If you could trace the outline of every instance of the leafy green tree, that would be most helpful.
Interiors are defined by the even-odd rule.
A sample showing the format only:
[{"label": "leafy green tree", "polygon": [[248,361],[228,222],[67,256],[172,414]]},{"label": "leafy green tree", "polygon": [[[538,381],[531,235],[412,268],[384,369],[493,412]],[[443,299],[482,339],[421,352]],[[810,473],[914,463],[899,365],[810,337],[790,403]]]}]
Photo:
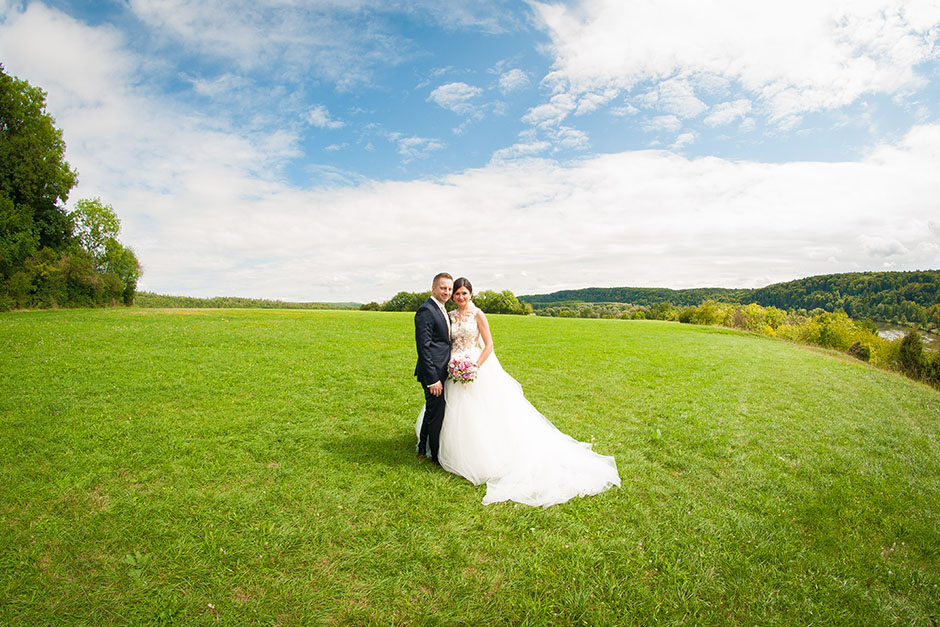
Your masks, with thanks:
[{"label": "leafy green tree", "polygon": [[497,292],[490,290],[485,290],[474,294],[473,299],[474,304],[486,313],[507,314],[523,314],[532,313],[532,307],[528,303],[524,304],[520,302],[510,290],[505,290],[501,292]]},{"label": "leafy green tree", "polygon": [[120,244],[117,238],[120,231],[120,221],[112,207],[102,202],[100,198],[78,200],[70,217],[74,223],[75,239],[81,249],[91,257],[95,269],[102,274],[103,287],[101,296],[104,300],[118,301],[128,305],[132,305],[136,288],[141,271],[140,265],[132,250]]},{"label": "leafy green tree", "polygon": [[920,379],[923,375],[926,369],[927,361],[924,355],[923,343],[919,332],[915,329],[910,329],[904,337],[901,342],[898,353],[898,360],[901,370],[910,377],[916,379]]},{"label": "leafy green tree", "polygon": [[132,304],[141,267],[133,251],[121,245],[117,238],[121,225],[113,209],[98,199],[80,200],[71,214],[63,206],[78,176],[64,159],[65,147],[61,130],[55,127],[53,118],[45,111],[45,92],[6,74],[0,64],[0,309],[35,306],[97,306],[118,303]]},{"label": "leafy green tree", "polygon": [[105,259],[105,278],[112,277],[117,281],[116,285],[120,290],[120,300],[123,304],[128,306],[133,304],[137,285],[141,272],[141,265],[132,250],[120,244],[115,238],[106,242]]},{"label": "leafy green tree", "polygon": [[109,248],[113,249],[120,230],[120,221],[111,206],[103,203],[99,197],[92,199],[82,199],[76,202],[75,208],[71,214],[75,229],[74,234],[80,246],[92,255],[98,268],[103,271],[107,263]]},{"label": "leafy green tree", "polygon": [[391,299],[383,304],[381,308],[384,311],[417,311],[420,306],[431,296],[430,290],[425,292],[415,293],[407,292],[403,291],[398,293]]},{"label": "leafy green tree", "polygon": [[65,160],[65,145],[61,130],[55,127],[54,120],[45,110],[45,92],[7,74],[0,64],[0,289],[7,287],[13,275],[24,267],[26,259],[45,246],[58,251],[66,246],[71,236],[71,222],[62,206],[77,181],[77,174]]}]

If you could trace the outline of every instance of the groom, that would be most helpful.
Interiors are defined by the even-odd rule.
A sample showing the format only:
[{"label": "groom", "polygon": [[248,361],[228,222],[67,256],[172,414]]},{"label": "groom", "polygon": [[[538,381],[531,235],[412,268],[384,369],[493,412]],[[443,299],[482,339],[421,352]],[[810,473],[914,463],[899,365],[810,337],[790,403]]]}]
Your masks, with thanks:
[{"label": "groom", "polygon": [[433,463],[438,463],[439,438],[444,415],[445,403],[443,391],[443,383],[446,378],[451,346],[449,317],[446,312],[445,303],[450,298],[453,287],[453,277],[447,273],[439,273],[434,278],[432,284],[432,295],[417,311],[414,317],[416,345],[418,358],[415,370],[415,375],[424,388],[426,402],[424,419],[420,431],[419,441],[417,449],[419,457],[429,457]]}]

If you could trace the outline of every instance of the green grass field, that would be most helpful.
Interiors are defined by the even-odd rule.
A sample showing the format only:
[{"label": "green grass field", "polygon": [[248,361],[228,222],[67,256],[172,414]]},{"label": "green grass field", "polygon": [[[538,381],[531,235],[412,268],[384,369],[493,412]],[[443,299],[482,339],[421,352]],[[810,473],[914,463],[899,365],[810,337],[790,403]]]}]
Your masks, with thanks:
[{"label": "green grass field", "polygon": [[414,361],[412,315],[378,312],[112,309],[0,313],[0,625],[243,625],[492,625],[936,625],[940,620],[940,398],[938,391],[841,355],[738,332],[670,323],[491,316],[496,348],[504,367],[522,383],[530,400],[562,430],[616,457],[623,486],[596,496],[545,509],[505,504],[479,505],[485,490],[415,458],[413,425],[423,397],[411,374]]}]

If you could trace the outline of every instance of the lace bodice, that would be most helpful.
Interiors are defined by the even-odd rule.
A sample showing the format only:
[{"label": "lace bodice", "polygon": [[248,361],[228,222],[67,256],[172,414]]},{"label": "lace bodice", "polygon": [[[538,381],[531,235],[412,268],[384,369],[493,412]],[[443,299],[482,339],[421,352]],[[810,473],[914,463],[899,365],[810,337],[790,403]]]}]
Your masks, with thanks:
[{"label": "lace bodice", "polygon": [[479,353],[483,346],[479,329],[476,322],[476,317],[477,308],[471,304],[469,311],[461,317],[456,309],[450,312],[451,324],[452,354],[457,355],[462,354]]}]

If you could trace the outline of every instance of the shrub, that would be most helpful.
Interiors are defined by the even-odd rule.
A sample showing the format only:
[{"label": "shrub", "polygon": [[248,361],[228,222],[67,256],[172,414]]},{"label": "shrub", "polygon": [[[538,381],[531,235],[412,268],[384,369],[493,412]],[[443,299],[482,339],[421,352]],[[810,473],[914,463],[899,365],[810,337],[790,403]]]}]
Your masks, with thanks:
[{"label": "shrub", "polygon": [[866,362],[870,361],[871,355],[871,348],[866,344],[861,343],[859,340],[853,343],[848,352],[855,357]]},{"label": "shrub", "polygon": [[928,359],[926,359],[925,380],[932,385],[936,387],[940,387],[940,351],[933,351]]},{"label": "shrub", "polygon": [[898,363],[901,371],[911,378],[918,379],[922,378],[927,368],[927,361],[924,355],[923,343],[918,329],[911,329],[904,337],[901,342],[898,353]]}]

